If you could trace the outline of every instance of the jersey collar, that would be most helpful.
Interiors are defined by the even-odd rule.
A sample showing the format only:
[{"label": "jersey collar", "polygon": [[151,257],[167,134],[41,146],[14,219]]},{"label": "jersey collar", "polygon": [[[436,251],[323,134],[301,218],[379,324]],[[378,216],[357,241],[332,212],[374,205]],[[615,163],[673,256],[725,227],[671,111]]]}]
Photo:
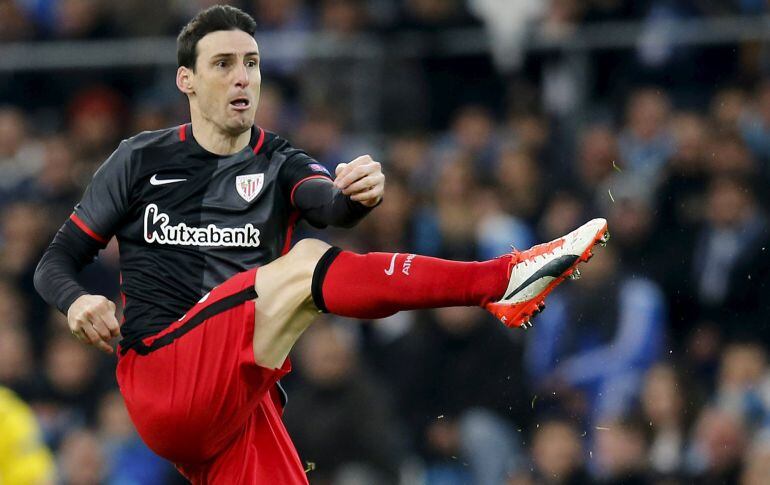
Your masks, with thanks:
[{"label": "jersey collar", "polygon": [[[184,143],[188,143],[198,150],[214,155],[198,144],[198,143],[192,135],[192,127],[191,123],[186,123],[178,127],[179,140]],[[249,145],[254,154],[259,154],[263,147],[265,139],[265,132],[261,127],[254,125],[251,129],[251,133]]]}]

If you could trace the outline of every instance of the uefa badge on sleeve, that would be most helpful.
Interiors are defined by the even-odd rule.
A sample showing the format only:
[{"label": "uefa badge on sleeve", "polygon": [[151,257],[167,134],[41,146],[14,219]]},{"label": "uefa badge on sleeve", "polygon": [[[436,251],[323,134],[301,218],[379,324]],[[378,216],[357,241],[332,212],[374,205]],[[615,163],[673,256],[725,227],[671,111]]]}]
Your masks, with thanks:
[{"label": "uefa badge on sleeve", "polygon": [[252,174],[236,176],[236,188],[239,195],[247,202],[251,202],[256,197],[263,187],[264,180],[264,176],[263,172],[258,174]]},{"label": "uefa badge on sleeve", "polygon": [[315,172],[318,172],[323,173],[330,176],[331,178],[331,175],[328,169],[322,165],[317,163],[309,163],[309,168]]}]

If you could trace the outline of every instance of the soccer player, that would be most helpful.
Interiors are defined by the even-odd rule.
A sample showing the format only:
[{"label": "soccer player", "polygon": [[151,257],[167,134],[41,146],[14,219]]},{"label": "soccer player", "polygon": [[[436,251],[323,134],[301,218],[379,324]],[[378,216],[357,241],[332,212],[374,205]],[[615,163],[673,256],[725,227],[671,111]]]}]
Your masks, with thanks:
[{"label": "soccer player", "polygon": [[[280,419],[285,401],[277,381],[290,370],[289,351],[320,311],[362,319],[382,318],[401,310],[458,305],[485,307],[510,327],[526,325],[554,286],[576,272],[577,264],[590,258],[592,246],[606,238],[606,220],[596,219],[560,239],[486,262],[455,262],[411,254],[351,253],[308,238],[290,247],[292,229],[300,217],[317,226],[352,226],[382,200],[385,179],[379,164],[367,155],[337,166],[335,175],[280,137],[254,125],[261,80],[255,20],[230,6],[215,6],[198,13],[178,36],[177,87],[188,96],[192,123],[140,135],[124,140],[96,173],[82,199],[49,246],[35,273],[35,285],[42,296],[66,314],[71,332],[80,340],[111,354],[110,339],[119,335],[117,374],[120,389],[137,430],[152,450],[169,460],[193,483],[286,484],[307,483],[303,467]],[[86,294],[74,277],[114,235],[120,244],[124,322],[117,323],[114,304],[102,296]]]}]

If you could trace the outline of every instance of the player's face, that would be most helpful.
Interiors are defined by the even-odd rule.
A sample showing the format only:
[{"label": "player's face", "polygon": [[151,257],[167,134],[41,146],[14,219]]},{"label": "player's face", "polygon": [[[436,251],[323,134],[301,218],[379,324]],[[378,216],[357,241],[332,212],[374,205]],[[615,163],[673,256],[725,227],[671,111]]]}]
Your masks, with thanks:
[{"label": "player's face", "polygon": [[197,44],[197,53],[196,68],[192,78],[194,85],[195,100],[201,115],[225,133],[237,135],[252,128],[259,100],[261,79],[258,47],[254,38],[245,32],[238,30],[212,32],[203,37]]}]

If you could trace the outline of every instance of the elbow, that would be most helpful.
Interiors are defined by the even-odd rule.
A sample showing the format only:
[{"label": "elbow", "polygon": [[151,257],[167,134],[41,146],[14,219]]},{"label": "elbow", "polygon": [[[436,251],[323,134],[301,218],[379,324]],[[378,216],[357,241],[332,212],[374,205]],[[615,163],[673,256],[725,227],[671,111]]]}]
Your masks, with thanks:
[{"label": "elbow", "polygon": [[45,259],[46,261],[47,251],[38,264],[36,268],[34,273],[33,280],[34,287],[38,294],[42,297],[43,293],[44,283],[46,280]]},{"label": "elbow", "polygon": [[49,246],[44,253],[37,265],[34,272],[33,279],[33,284],[36,291],[44,300],[50,303],[49,296],[52,286],[52,280],[56,279],[55,272],[55,260],[51,245]]},{"label": "elbow", "polygon": [[45,278],[40,264],[38,264],[34,274],[33,281],[34,287],[39,296],[43,297],[43,283]]}]

